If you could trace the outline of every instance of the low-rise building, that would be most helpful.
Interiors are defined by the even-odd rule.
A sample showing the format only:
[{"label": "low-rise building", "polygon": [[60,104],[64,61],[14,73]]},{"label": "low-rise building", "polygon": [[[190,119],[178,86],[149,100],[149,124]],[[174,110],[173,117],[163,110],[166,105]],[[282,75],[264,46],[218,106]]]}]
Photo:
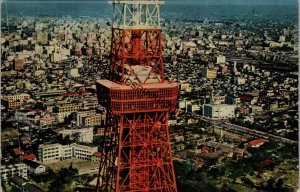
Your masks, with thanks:
[{"label": "low-rise building", "polygon": [[39,123],[40,121],[40,126],[48,126],[52,125],[56,123],[56,119],[54,115],[53,117],[50,113],[46,113],[46,114],[41,117],[40,116]]},{"label": "low-rise building", "polygon": [[11,178],[16,175],[24,178],[27,179],[27,166],[23,163],[17,163],[15,164],[1,165],[1,178],[3,181],[7,181],[10,177]]},{"label": "low-rise building", "polygon": [[61,144],[55,143],[57,144],[43,144],[39,145],[38,152],[38,158],[41,162],[46,163],[50,163],[60,161],[61,155]]},{"label": "low-rise building", "polygon": [[77,111],[81,108],[81,104],[79,103],[62,103],[64,104],[59,104],[54,107],[53,109],[53,113],[57,114],[56,115],[56,119],[59,123],[64,122],[65,118],[69,116],[72,112],[76,112]]},{"label": "low-rise building", "polygon": [[1,101],[1,102],[5,107],[5,108],[14,110],[15,109],[19,108],[23,102],[23,99],[28,98],[30,98],[30,95],[25,93],[21,94],[11,95],[2,96]]},{"label": "low-rise building", "polygon": [[256,139],[249,142],[250,147],[254,148],[258,148],[259,147],[268,141],[264,140],[265,139]]},{"label": "low-rise building", "polygon": [[101,159],[102,155],[102,153],[100,152],[95,152],[94,154],[93,152],[92,158],[92,162],[95,163],[99,163]]},{"label": "low-rise building", "polygon": [[77,111],[76,114],[76,125],[79,126],[83,126],[83,119],[86,117],[92,116],[96,114],[96,110],[85,110],[83,111]]},{"label": "low-rise building", "polygon": [[12,191],[17,192],[44,192],[44,190],[43,190],[37,186],[27,181],[29,180],[25,179],[24,179],[18,176],[14,176],[14,177],[10,179],[12,188]]},{"label": "low-rise building", "polygon": [[43,173],[46,171],[46,167],[43,165],[37,162],[27,159],[23,160],[23,163],[27,165],[28,171],[29,172],[34,174],[38,174]]},{"label": "low-rise building", "polygon": [[234,105],[222,104],[218,105],[204,104],[203,107],[203,115],[206,117],[213,119],[226,119],[235,117],[235,107]]},{"label": "low-rise building", "polygon": [[40,117],[37,113],[37,111],[33,110],[16,110],[15,115],[16,121],[22,123],[24,123],[28,125],[33,125],[38,123],[36,122],[39,122]]},{"label": "low-rise building", "polygon": [[14,70],[18,71],[19,70],[23,70],[26,64],[25,65],[25,60],[23,59],[15,59],[14,64]]},{"label": "low-rise building", "polygon": [[227,97],[224,95],[214,95],[210,98],[212,99],[212,103],[217,105],[220,104],[224,104],[225,103],[225,99]]},{"label": "low-rise building", "polygon": [[252,105],[251,108],[251,113],[258,115],[262,113],[263,112],[263,108],[260,106]]},{"label": "low-rise building", "polygon": [[62,160],[69,159],[73,157],[73,153],[72,149],[73,150],[72,146],[68,145],[61,145],[60,148],[60,160]]},{"label": "low-rise building", "polygon": [[84,117],[83,121],[83,125],[86,126],[93,126],[102,125],[104,120],[103,115],[99,114],[95,114],[95,115],[87,117]]},{"label": "low-rise building", "polygon": [[38,150],[39,154],[38,157],[41,162],[46,163],[51,163],[70,158],[74,158],[79,159],[92,161],[92,155],[99,150],[97,146],[91,146],[76,144],[76,143],[69,145],[62,145],[57,143],[55,144],[44,144],[40,145]]},{"label": "low-rise building", "polygon": [[98,151],[98,147],[96,146],[88,146],[76,144],[72,144],[71,147],[72,145],[72,153],[73,157],[74,157],[78,159],[87,160],[91,161],[92,159],[92,155],[96,152]]},{"label": "low-rise building", "polygon": [[93,131],[93,127],[87,127],[89,128],[72,129],[65,129],[57,131],[60,135],[61,133],[63,137],[66,137],[67,135],[71,137],[76,137],[77,141],[82,142],[92,143],[94,134]]},{"label": "low-rise building", "polygon": [[31,154],[27,154],[27,155],[20,156],[20,159],[21,161],[26,160],[36,160],[37,159],[35,155],[32,153]]},{"label": "low-rise building", "polygon": [[208,68],[204,70],[204,76],[208,79],[215,79],[217,76],[217,70],[215,69],[210,69]]}]

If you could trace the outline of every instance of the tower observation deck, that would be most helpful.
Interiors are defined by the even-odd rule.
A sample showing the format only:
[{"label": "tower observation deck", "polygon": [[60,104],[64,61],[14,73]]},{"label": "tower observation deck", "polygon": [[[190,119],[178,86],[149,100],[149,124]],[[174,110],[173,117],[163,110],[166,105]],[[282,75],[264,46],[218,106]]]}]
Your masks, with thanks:
[{"label": "tower observation deck", "polygon": [[110,2],[113,6],[114,10],[114,15],[112,25],[110,71],[109,80],[97,80],[96,84],[99,103],[107,109],[107,119],[104,136],[104,142],[101,146],[102,154],[99,170],[97,186],[97,192],[177,192],[176,183],[172,159],[172,155],[168,123],[169,112],[173,111],[176,106],[178,90],[178,83],[166,81],[164,75],[164,67],[162,55],[162,35],[160,23],[160,6],[165,2],[158,0],[115,0]]}]

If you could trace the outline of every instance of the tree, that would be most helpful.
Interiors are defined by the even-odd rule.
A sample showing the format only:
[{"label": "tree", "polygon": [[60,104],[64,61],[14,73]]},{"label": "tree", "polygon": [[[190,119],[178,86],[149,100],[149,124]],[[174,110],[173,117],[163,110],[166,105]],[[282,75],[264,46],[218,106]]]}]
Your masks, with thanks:
[{"label": "tree", "polygon": [[282,189],[283,187],[284,182],[282,178],[279,178],[276,184],[275,185],[277,189]]},{"label": "tree", "polygon": [[68,170],[70,174],[74,175],[78,174],[78,169],[74,168],[73,169],[73,164],[72,161],[68,169]]},{"label": "tree", "polygon": [[223,186],[221,187],[221,191],[224,192],[237,192],[237,191],[229,187],[227,183],[223,184]]},{"label": "tree", "polygon": [[269,178],[267,182],[267,184],[266,188],[268,191],[272,191],[274,188],[275,181],[274,178]]},{"label": "tree", "polygon": [[38,182],[36,183],[45,182],[43,183],[49,182],[53,180],[56,180],[58,178],[57,173],[55,173],[51,170],[53,169],[48,169],[45,173],[38,175],[34,175],[32,176],[34,181]]},{"label": "tree", "polygon": [[[69,135],[67,135],[63,138],[62,139],[60,142],[62,145],[68,145],[72,143],[74,141],[71,140]],[[61,135],[61,137],[62,137],[62,136]]]},{"label": "tree", "polygon": [[243,184],[245,184],[249,186],[254,188],[255,186],[254,182],[250,179],[246,177],[244,177],[240,179],[245,183]]},{"label": "tree", "polygon": [[73,168],[72,162],[68,168],[64,167],[59,170],[58,173],[54,174],[55,176],[55,177],[50,184],[49,187],[48,191],[55,192],[62,192],[66,191],[66,189],[71,182],[73,182],[74,179],[77,174],[78,174],[78,170],[75,168]]},{"label": "tree", "polygon": [[179,177],[184,177],[188,176],[188,174],[191,170],[191,166],[187,163],[186,162],[182,162],[174,161],[174,167],[176,175],[177,177],[181,176]]},{"label": "tree", "polygon": [[93,139],[93,144],[97,146],[101,145],[103,142],[104,141],[103,136],[95,136]]}]

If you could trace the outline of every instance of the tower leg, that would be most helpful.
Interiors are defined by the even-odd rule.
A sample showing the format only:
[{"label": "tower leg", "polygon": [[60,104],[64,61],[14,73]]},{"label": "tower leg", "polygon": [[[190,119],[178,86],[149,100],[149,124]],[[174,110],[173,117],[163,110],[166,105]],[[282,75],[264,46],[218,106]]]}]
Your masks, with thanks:
[{"label": "tower leg", "polygon": [[107,127],[105,128],[103,145],[102,146],[100,150],[102,154],[100,161],[98,177],[97,184],[97,192],[114,192],[116,188],[115,182],[116,180],[117,167],[116,162],[117,153],[118,137],[118,120],[116,116],[114,115],[108,115],[107,121]]},{"label": "tower leg", "polygon": [[[99,184],[98,191],[111,191],[124,192],[128,191],[143,192],[155,192],[159,191],[164,192],[176,192],[176,183],[174,170],[173,166],[168,125],[167,126],[168,112],[155,112],[153,113],[126,114],[119,117],[118,138],[113,134],[110,133],[117,130],[112,126],[107,128],[106,137],[104,148],[105,154],[101,159],[100,168],[101,172],[98,180]],[[115,145],[117,140],[119,140],[118,147],[109,147]]]}]

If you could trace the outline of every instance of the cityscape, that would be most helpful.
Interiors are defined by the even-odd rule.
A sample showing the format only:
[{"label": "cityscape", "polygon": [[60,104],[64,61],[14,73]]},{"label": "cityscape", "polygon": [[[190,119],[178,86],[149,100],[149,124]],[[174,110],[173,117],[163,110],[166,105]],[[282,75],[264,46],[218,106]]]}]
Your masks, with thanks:
[{"label": "cityscape", "polygon": [[8,1],[1,3],[1,192],[47,192],[158,191],[199,192],[297,192],[299,187],[298,131],[299,121],[299,75],[298,68],[299,52],[298,5],[296,1],[244,1],[193,0],[179,1],[166,0],[91,1]]}]

